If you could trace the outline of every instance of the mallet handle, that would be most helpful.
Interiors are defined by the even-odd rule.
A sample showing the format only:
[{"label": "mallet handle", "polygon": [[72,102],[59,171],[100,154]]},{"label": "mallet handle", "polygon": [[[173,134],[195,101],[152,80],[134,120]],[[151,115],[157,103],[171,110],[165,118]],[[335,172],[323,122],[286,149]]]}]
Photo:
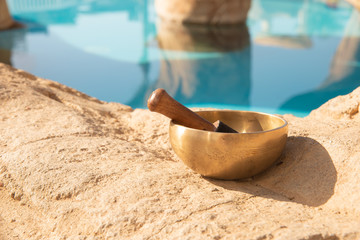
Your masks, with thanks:
[{"label": "mallet handle", "polygon": [[147,104],[149,110],[160,113],[168,117],[173,120],[177,123],[183,125],[187,127],[198,129],[200,130],[215,131],[216,127],[212,124],[189,109],[174,99],[163,89],[159,89],[161,88],[155,90],[149,98]]}]

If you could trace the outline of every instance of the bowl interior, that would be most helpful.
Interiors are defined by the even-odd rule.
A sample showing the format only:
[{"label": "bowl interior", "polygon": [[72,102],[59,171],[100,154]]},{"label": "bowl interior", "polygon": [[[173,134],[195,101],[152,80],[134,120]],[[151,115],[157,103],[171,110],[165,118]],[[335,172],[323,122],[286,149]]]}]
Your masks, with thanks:
[{"label": "bowl interior", "polygon": [[200,111],[196,113],[212,123],[218,120],[222,121],[222,122],[241,133],[251,133],[258,132],[269,131],[283,127],[287,124],[285,120],[277,116],[263,113],[256,112],[240,111],[223,111]]}]

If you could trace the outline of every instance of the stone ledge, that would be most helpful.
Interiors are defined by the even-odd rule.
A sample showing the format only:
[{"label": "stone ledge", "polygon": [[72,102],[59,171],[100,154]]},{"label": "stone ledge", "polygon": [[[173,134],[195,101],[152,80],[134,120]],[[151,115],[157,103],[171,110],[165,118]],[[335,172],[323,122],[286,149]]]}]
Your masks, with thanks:
[{"label": "stone ledge", "polygon": [[359,98],[360,89],[355,90],[352,94],[336,98],[303,119],[288,115],[283,116],[289,121],[289,139],[283,156],[268,170],[252,179],[237,181],[222,181],[203,178],[186,167],[173,153],[168,141],[168,120],[160,115],[139,109],[134,110],[122,104],[103,102],[55,82],[40,78],[0,63],[0,183],[0,236],[6,239],[83,239],[85,235],[89,239],[325,239],[360,239],[360,206],[358,202],[360,190],[360,154],[358,150],[360,122],[358,111],[348,111],[349,102]]}]

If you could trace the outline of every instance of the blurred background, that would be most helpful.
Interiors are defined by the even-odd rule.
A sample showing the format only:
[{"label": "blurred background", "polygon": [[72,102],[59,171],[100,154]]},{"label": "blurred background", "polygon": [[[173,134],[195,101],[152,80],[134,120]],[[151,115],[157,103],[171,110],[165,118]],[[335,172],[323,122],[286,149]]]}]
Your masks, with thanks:
[{"label": "blurred background", "polygon": [[6,0],[9,10],[14,20],[21,25],[0,32],[0,62],[28,71],[35,75],[60,82],[102,100],[122,103],[135,108],[145,108],[147,99],[155,88],[164,88],[176,99],[189,107],[209,107],[244,110],[252,110],[278,114],[290,113],[302,118],[328,100],[336,96],[349,93],[360,85],[360,21],[359,12],[345,1],[298,0],[252,0],[244,23],[228,26],[193,24],[178,24],[160,19],[153,0],[42,0]]}]

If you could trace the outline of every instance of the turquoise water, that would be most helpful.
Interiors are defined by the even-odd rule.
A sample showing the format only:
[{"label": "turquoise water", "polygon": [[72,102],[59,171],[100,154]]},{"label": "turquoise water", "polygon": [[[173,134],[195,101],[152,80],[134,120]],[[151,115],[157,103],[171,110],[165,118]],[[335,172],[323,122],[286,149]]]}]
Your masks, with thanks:
[{"label": "turquoise water", "polygon": [[295,1],[281,0],[253,0],[246,25],[232,28],[178,27],[160,22],[156,15],[153,0],[108,0],[96,1],[80,0],[42,1],[8,0],[10,11],[16,19],[26,25],[27,28],[0,32],[0,61],[30,72],[38,76],[54,80],[72,87],[105,101],[119,102],[137,108],[143,108],[150,93],[157,88],[164,88],[177,100],[190,107],[208,107],[251,110],[282,114],[289,113],[299,116],[306,116],[309,112],[335,96],[349,93],[360,85],[360,16],[346,3],[341,0],[336,8],[328,7],[323,1],[299,0]]}]

